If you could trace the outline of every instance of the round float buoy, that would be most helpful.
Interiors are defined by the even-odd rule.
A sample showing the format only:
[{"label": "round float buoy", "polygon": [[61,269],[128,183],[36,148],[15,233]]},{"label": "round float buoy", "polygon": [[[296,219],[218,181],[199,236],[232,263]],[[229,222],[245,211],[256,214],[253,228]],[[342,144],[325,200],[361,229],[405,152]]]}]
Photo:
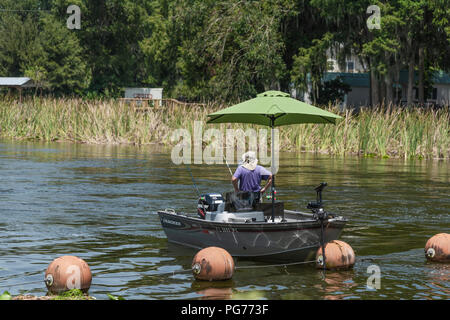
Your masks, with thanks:
[{"label": "round float buoy", "polygon": [[48,267],[45,273],[45,283],[49,291],[54,294],[58,294],[71,289],[79,289],[86,293],[90,287],[92,279],[92,275],[89,267],[85,261],[75,256],[66,255],[55,259]]},{"label": "round float buoy", "polygon": [[[344,242],[339,240],[334,240],[325,244],[325,269],[348,269],[352,268],[355,263],[355,254],[351,246]],[[316,268],[324,268],[324,261],[322,253],[322,246],[317,250],[316,257]]]},{"label": "round float buoy", "polygon": [[425,256],[428,260],[436,262],[450,262],[450,234],[445,233],[441,233],[435,235],[428,240],[425,246]]},{"label": "round float buoy", "polygon": [[206,280],[210,281],[219,280],[227,280],[232,278],[234,272],[235,266],[234,261],[232,257],[225,249],[217,247],[209,247],[199,251],[194,257],[192,263],[192,269],[194,277],[198,280]]}]

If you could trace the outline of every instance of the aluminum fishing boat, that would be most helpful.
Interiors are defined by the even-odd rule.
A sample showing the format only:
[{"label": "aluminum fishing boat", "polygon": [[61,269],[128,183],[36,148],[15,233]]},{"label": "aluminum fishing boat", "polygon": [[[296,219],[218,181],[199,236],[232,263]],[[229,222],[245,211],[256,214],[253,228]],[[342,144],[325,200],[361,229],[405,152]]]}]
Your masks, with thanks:
[{"label": "aluminum fishing boat", "polygon": [[348,219],[323,210],[322,191],[327,183],[322,183],[316,188],[317,196],[316,202],[310,202],[307,207],[311,212],[305,212],[285,210],[283,202],[265,203],[260,202],[259,194],[242,192],[238,193],[230,192],[226,193],[224,198],[221,194],[204,194],[199,197],[197,213],[188,213],[178,212],[169,208],[158,212],[161,223],[169,242],[198,249],[213,246],[221,247],[228,251],[232,256],[266,260],[293,262],[314,260],[317,250],[322,244],[332,240],[338,239]]}]

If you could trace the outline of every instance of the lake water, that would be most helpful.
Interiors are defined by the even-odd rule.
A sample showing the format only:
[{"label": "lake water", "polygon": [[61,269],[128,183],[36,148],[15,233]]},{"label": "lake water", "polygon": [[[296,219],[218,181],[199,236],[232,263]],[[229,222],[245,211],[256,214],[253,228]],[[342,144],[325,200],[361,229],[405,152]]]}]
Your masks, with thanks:
[{"label": "lake water", "polygon": [[[313,265],[273,266],[260,262],[236,260],[237,269],[232,280],[221,282],[196,282],[189,270],[195,250],[169,244],[161,227],[156,211],[168,207],[196,211],[196,194],[186,167],[172,164],[169,149],[152,146],[104,146],[63,143],[38,143],[1,140],[0,147],[0,293],[6,290],[13,295],[24,294],[45,295],[44,272],[53,259],[63,255],[75,255],[85,260],[91,268],[93,279],[89,294],[99,299],[108,299],[107,293],[127,299],[444,299],[450,299],[450,265],[427,262],[424,256],[424,247],[427,240],[436,233],[450,232],[450,161],[438,161],[334,157],[301,153],[281,153],[277,185],[278,197],[290,209],[304,209],[308,202],[315,199],[314,187],[324,180],[329,184],[323,194],[327,209],[350,219],[340,238],[352,246],[358,258],[352,271],[324,272],[315,269]],[[191,165],[200,192],[224,192],[230,190],[230,174],[226,165]],[[372,264],[380,269],[380,289],[369,289],[367,285]]]}]

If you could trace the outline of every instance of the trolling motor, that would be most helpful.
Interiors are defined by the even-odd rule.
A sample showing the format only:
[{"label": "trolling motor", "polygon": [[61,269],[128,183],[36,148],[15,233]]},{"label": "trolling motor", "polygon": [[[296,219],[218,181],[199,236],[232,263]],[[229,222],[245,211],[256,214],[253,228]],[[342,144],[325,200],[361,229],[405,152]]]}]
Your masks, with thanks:
[{"label": "trolling motor", "polygon": [[324,231],[324,220],[327,220],[330,214],[325,211],[323,207],[322,198],[322,193],[323,189],[327,186],[327,182],[323,182],[315,188],[316,194],[316,202],[308,202],[307,208],[312,210],[313,214],[313,218],[318,221],[320,221],[321,229],[320,244],[322,248],[322,256],[323,270],[327,269],[326,268],[325,244]]},{"label": "trolling motor", "polygon": [[314,202],[309,202],[307,206],[308,209],[311,209],[316,219],[326,219],[328,214],[326,212],[323,207],[322,198],[322,193],[323,189],[327,186],[327,182],[321,182],[320,185],[315,188],[316,194],[316,201]]}]

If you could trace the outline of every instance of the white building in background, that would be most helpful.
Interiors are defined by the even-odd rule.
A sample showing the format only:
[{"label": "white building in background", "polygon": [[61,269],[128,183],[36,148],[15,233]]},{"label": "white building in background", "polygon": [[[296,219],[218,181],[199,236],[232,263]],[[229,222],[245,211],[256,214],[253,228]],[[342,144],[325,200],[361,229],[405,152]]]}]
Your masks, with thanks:
[{"label": "white building in background", "polygon": [[162,106],[163,88],[133,88],[129,88],[125,88],[124,101],[131,101],[137,98],[136,105],[141,105],[142,101],[148,100],[147,101],[151,100],[152,105],[158,106]]},{"label": "white building in background", "polygon": [[162,98],[163,88],[125,88],[125,98],[146,99],[162,100]]},{"label": "white building in background", "polygon": [[[365,61],[358,56],[352,53],[346,55],[344,59],[338,60],[334,51],[330,47],[326,53],[328,66],[327,67],[327,72],[354,73],[362,73],[369,72],[369,66],[365,62]],[[342,44],[341,47],[342,50]]]},{"label": "white building in background", "polygon": [[[442,71],[436,71],[433,75],[432,80],[433,84],[433,88],[431,93],[427,100],[427,102],[433,103],[439,105],[450,105],[450,74]],[[416,92],[416,99],[417,97],[417,90]]]},{"label": "white building in background", "polygon": [[23,89],[32,88],[36,88],[38,85],[31,79],[27,77],[0,77],[0,89],[3,88],[8,88],[6,89],[14,88],[18,90],[19,92],[20,102],[22,99],[22,91]]},{"label": "white building in background", "polygon": [[334,72],[357,73],[364,73],[369,71],[369,69],[367,65],[365,65],[363,61],[356,56],[352,55],[348,56],[348,58],[347,56],[341,65],[337,60],[336,58],[330,57],[327,60],[328,65],[327,70],[329,72]]}]

